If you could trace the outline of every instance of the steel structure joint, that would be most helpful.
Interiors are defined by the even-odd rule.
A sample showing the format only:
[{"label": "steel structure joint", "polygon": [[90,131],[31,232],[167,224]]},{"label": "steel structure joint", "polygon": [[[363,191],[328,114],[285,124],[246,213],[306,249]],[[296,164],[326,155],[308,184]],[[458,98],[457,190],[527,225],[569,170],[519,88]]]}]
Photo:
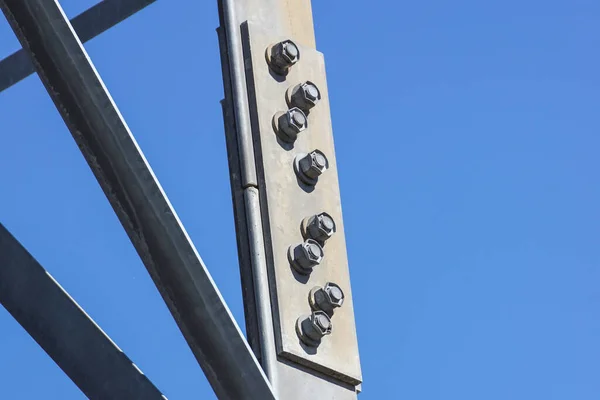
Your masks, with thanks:
[{"label": "steel structure joint", "polygon": [[196,250],[114,102],[57,0],[1,0],[0,5],[24,49],[28,52],[45,87],[75,139],[176,321],[209,382],[220,399],[252,398],[257,399],[275,399],[273,390]]},{"label": "steel structure joint", "polygon": [[[268,29],[248,21],[241,30],[244,43],[250,112],[258,178],[263,231],[264,237],[278,356],[327,376],[339,385],[352,385],[356,389],[362,381],[358,351],[340,200],[323,56],[316,50],[299,45],[300,60],[290,68],[285,78],[278,77],[265,62],[264,53],[272,43],[296,39],[292,36],[276,35]],[[273,133],[273,116],[290,106],[290,82],[309,82],[319,89],[319,101],[307,117],[309,127],[291,143],[287,143]],[[303,316],[312,311],[306,297],[312,287],[324,287],[327,282],[333,282],[344,291],[334,315],[335,328],[314,352],[306,343],[311,337]],[[304,221],[307,216],[318,216],[314,225]],[[326,313],[319,309],[314,312]]]}]

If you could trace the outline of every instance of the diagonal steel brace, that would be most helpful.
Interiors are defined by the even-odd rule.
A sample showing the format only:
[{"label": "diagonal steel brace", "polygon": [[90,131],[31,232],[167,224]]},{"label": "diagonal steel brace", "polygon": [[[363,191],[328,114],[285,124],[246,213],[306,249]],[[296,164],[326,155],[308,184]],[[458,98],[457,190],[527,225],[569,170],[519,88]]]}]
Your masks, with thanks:
[{"label": "diagonal steel brace", "polygon": [[57,0],[0,0],[0,6],[22,46],[29,54],[42,81],[87,161],[175,319],[192,351],[219,399],[274,399],[272,388],[178,217],[66,16]]}]

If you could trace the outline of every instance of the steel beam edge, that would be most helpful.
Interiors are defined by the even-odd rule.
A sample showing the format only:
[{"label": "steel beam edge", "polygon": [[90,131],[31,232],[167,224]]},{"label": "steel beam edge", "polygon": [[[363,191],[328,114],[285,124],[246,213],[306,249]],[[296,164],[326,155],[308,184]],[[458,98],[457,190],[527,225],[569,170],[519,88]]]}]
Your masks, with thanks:
[{"label": "steel beam edge", "polygon": [[240,180],[243,198],[246,231],[242,232],[249,251],[253,287],[256,328],[258,338],[261,364],[272,386],[277,394],[277,357],[269,281],[263,233],[255,158],[245,72],[245,64],[241,34],[241,28],[236,15],[236,2],[232,0],[219,0],[219,16],[225,40],[220,39],[221,55],[226,105],[234,118],[234,127],[238,148],[236,152],[239,164]]},{"label": "steel beam edge", "polygon": [[199,255],[105,86],[57,0],[1,0],[0,6],[24,48],[29,53],[38,74],[77,143],[175,319],[185,338],[219,399],[274,399],[273,390]]},{"label": "steel beam edge", "polygon": [[[72,25],[80,40],[84,43],[92,39],[123,21],[157,0],[103,0],[77,16],[71,20]],[[25,49],[21,49],[0,61],[0,93],[36,72],[35,69]]]},{"label": "steel beam edge", "polygon": [[[235,226],[236,232],[247,232],[247,220],[244,202],[244,189],[241,183],[241,165],[238,152],[238,146],[233,109],[230,103],[231,95],[227,96],[220,102],[222,108],[227,155],[230,172],[230,183]],[[258,360],[262,366],[260,339],[258,331],[258,321],[253,276],[250,245],[245,234],[236,234],[236,240],[243,301],[247,340]],[[225,93],[231,93],[231,85],[229,77],[229,67],[225,33],[222,26],[216,29],[219,42],[224,89]],[[221,10],[218,11],[222,15]]]},{"label": "steel beam edge", "polygon": [[151,382],[54,279],[28,252],[11,234],[4,226],[0,223],[0,302],[15,319],[89,399],[141,400],[166,399]]}]

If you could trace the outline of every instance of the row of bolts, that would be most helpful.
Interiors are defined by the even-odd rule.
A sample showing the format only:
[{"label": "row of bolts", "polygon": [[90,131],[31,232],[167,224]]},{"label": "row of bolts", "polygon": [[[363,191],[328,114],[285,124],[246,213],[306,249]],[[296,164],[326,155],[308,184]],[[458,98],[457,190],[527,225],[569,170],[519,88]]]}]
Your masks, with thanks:
[{"label": "row of bolts", "polygon": [[[301,341],[308,346],[317,347],[324,336],[331,334],[333,325],[331,319],[336,308],[341,307],[344,301],[344,292],[336,283],[328,282],[322,287],[314,287],[309,294],[309,303],[312,310],[312,314],[299,317],[296,323],[296,331]],[[332,237],[336,230],[336,224],[330,215],[324,212],[305,219],[300,226],[304,242],[295,246],[290,246],[287,257],[295,271],[302,275],[309,275],[314,267],[320,264],[324,256],[323,246],[328,239]],[[310,110],[317,105],[321,98],[320,91],[314,83],[307,81],[290,88],[286,93],[286,98],[289,108],[286,112],[277,113],[273,118],[273,126],[279,139],[286,143],[293,143],[301,132],[307,129]],[[294,160],[294,170],[300,181],[309,186],[317,185],[318,177],[329,168],[327,157],[319,150],[314,150],[308,154],[298,154]],[[286,76],[291,67],[300,60],[300,52],[297,45],[289,39],[268,47],[266,54],[267,61],[272,71],[281,76]]]}]

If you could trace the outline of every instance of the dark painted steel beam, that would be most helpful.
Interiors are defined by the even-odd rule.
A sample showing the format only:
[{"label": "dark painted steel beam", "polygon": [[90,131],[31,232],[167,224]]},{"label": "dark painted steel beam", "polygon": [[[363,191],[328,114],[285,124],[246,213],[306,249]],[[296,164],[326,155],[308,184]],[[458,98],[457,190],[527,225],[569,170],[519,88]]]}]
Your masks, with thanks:
[{"label": "dark painted steel beam", "polygon": [[[75,17],[71,22],[74,29],[81,41],[84,43],[94,38],[156,1],[157,0],[104,0]],[[0,92],[1,92],[36,72],[32,64],[29,56],[25,50],[22,49],[0,61]]]},{"label": "dark painted steel beam", "polygon": [[250,348],[144,156],[61,8],[56,0],[0,0],[0,6],[25,50],[29,53],[41,79],[72,134],[169,308],[207,378],[220,399],[255,399],[266,400],[274,398],[272,389]]},{"label": "dark painted steel beam", "polygon": [[153,400],[165,399],[160,392],[150,381],[52,277],[0,223],[0,302],[8,311],[88,398],[92,399]]}]

